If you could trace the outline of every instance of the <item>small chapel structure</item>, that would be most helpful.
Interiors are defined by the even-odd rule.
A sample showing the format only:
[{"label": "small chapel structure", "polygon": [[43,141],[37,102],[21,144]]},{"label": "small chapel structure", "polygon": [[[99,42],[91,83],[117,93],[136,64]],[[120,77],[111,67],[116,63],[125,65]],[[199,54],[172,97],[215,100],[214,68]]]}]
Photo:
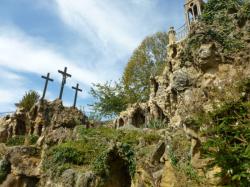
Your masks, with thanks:
[{"label": "small chapel structure", "polygon": [[193,24],[198,21],[199,16],[201,15],[204,7],[205,2],[202,0],[185,0],[184,9],[185,7],[185,16],[186,20],[184,25],[176,30],[175,29],[174,27],[170,27],[170,29],[168,33],[169,41],[169,45],[176,44],[174,43],[179,42],[185,39],[188,35],[191,29],[192,25]]},{"label": "small chapel structure", "polygon": [[202,0],[186,0],[184,7],[185,7],[185,11],[186,23],[188,27],[189,31],[190,30],[191,24],[196,21],[198,20],[198,18],[202,13],[203,8],[204,4],[204,1]]}]

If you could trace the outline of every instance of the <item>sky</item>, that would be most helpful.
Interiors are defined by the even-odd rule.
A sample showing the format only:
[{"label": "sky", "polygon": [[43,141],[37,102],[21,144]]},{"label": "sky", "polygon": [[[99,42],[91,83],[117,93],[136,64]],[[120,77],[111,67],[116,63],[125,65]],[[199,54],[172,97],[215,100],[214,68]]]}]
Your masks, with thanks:
[{"label": "sky", "polygon": [[83,92],[79,94],[77,105],[79,107],[85,107],[85,110],[89,110],[88,105],[92,103],[93,99],[89,93],[92,83],[102,83],[112,80],[118,80],[122,75],[123,70],[133,52],[143,39],[147,36],[152,35],[158,31],[167,32],[170,26],[178,27],[184,24],[184,4],[185,0],[0,0],[0,112],[7,112],[16,110],[14,104],[20,100],[26,91],[30,90],[34,90],[41,94],[43,93],[44,81],[41,77],[49,72],[54,80],[54,82],[49,84],[45,99],[52,100],[58,98],[62,76],[57,72],[68,66],[68,73],[72,74],[72,78],[67,79],[66,86],[64,90],[63,101],[65,106],[72,106],[74,98],[74,91],[71,87],[79,83]]}]

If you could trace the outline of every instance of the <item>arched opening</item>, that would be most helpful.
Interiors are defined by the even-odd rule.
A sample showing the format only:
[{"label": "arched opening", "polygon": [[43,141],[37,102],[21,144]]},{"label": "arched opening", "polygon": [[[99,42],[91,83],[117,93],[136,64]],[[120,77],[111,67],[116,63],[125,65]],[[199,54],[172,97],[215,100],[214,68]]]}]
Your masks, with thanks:
[{"label": "arched opening", "polygon": [[173,48],[173,52],[171,56],[173,58],[175,58],[177,55],[177,47],[175,45]]},{"label": "arched opening", "polygon": [[16,127],[15,130],[15,134],[18,135],[25,135],[26,131],[26,126],[25,121],[21,120],[22,119],[17,119]]},{"label": "arched opening", "polygon": [[121,117],[118,122],[118,127],[123,127],[124,125],[125,124],[123,119]]},{"label": "arched opening", "polygon": [[188,11],[188,15],[189,23],[190,23],[194,20],[193,13],[192,9],[190,8]]},{"label": "arched opening", "polygon": [[197,20],[199,15],[198,12],[198,10],[197,5],[194,5],[193,8],[194,16],[194,20]]},{"label": "arched opening", "polygon": [[38,134],[36,135],[41,136],[43,127],[41,124],[39,125],[38,125],[37,129],[38,127],[37,132]]},{"label": "arched opening", "polygon": [[108,158],[107,163],[109,167],[109,175],[103,186],[106,187],[130,187],[131,185],[131,177],[129,171],[129,165],[127,161],[122,158],[121,157],[117,151],[118,150],[113,150],[108,154]]},{"label": "arched opening", "polygon": [[134,114],[132,120],[132,125],[139,128],[140,127],[141,127],[145,124],[146,120],[145,116],[142,110],[141,109],[137,109]]},{"label": "arched opening", "polygon": [[156,80],[155,78],[151,78],[151,85],[153,89],[154,95],[155,97],[157,93],[159,88],[159,84]]}]

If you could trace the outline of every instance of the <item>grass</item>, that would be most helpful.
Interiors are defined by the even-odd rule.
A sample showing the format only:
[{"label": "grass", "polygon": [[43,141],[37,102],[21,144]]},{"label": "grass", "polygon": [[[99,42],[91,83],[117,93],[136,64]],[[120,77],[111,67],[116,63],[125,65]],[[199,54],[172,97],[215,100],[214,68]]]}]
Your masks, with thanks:
[{"label": "grass", "polygon": [[134,166],[134,159],[136,155],[131,153],[138,152],[134,151],[139,147],[140,141],[142,138],[146,145],[146,147],[156,143],[161,139],[161,136],[153,132],[147,132],[136,130],[117,130],[103,127],[87,129],[80,125],[77,129],[77,134],[78,139],[75,141],[69,141],[62,144],[53,146],[47,151],[46,156],[46,161],[43,168],[47,171],[51,170],[51,174],[57,176],[61,174],[65,169],[72,168],[76,168],[80,169],[87,168],[92,169],[96,171],[105,171],[106,166],[104,161],[107,156],[110,146],[118,142],[122,145],[119,149],[119,154],[122,158],[128,162],[130,168],[131,174]]},{"label": "grass", "polygon": [[7,146],[13,146],[24,145],[25,140],[25,136],[20,136],[22,135],[18,136],[17,136],[9,138],[6,143]]}]

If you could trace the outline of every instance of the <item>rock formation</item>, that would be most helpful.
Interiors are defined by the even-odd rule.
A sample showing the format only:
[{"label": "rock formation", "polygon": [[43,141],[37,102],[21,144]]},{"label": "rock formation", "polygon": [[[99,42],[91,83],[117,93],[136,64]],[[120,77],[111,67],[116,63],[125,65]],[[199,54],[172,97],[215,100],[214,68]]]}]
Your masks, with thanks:
[{"label": "rock formation", "polygon": [[[112,127],[105,127],[85,128],[90,126],[87,117],[80,111],[74,108],[63,107],[61,100],[50,102],[45,101],[35,104],[29,112],[25,112],[21,107],[14,114],[0,119],[0,186],[7,187],[101,187],[170,187],[203,186],[210,187],[221,186],[226,178],[215,176],[224,169],[216,165],[209,169],[205,168],[213,159],[202,157],[202,144],[208,139],[202,132],[211,126],[202,121],[201,125],[197,126],[194,119],[195,115],[213,112],[215,106],[220,106],[224,101],[241,99],[249,103],[250,99],[250,83],[247,89],[235,92],[235,85],[245,79],[250,77],[250,37],[249,33],[250,23],[249,19],[241,20],[237,14],[231,15],[237,28],[231,35],[236,36],[246,46],[233,53],[229,53],[224,50],[222,44],[206,36],[212,30],[206,31],[206,25],[198,22],[189,26],[190,32],[188,38],[177,43],[174,37],[175,33],[172,27],[165,69],[161,75],[151,78],[150,83],[151,87],[150,100],[144,103],[136,103],[129,106],[114,122]],[[244,137],[238,137],[237,141],[243,142],[249,147]],[[202,2],[200,1],[187,1],[188,5],[193,2]],[[210,149],[211,153],[218,151]],[[198,15],[194,15],[196,20],[198,19]],[[245,118],[250,118],[248,113]]]}]

